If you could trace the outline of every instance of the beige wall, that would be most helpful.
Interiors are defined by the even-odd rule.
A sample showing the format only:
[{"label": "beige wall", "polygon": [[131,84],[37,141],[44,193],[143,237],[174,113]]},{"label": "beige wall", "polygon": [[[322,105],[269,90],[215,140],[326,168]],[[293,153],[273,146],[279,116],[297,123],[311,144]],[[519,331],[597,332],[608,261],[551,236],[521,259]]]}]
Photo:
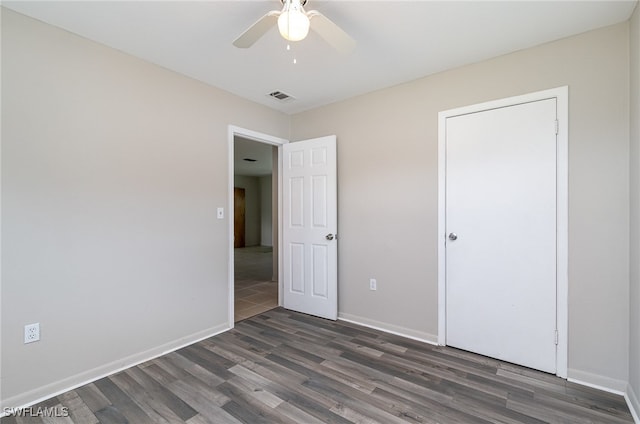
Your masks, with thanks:
[{"label": "beige wall", "polygon": [[[342,317],[435,341],[437,329],[437,113],[443,110],[565,85],[569,86],[570,105],[569,214],[569,375],[573,378],[620,390],[627,386],[629,357],[629,97],[628,24],[624,23],[446,72],[292,116],[292,139],[297,140],[329,134],[338,135],[339,215],[339,312]],[[369,291],[368,279],[377,277],[378,291]]]},{"label": "beige wall", "polygon": [[631,218],[630,287],[630,347],[629,356],[630,360],[629,373],[629,380],[631,389],[629,395],[634,405],[636,412],[640,415],[640,7],[637,6],[632,17],[630,34],[631,82],[631,111],[630,115],[631,133],[631,154],[630,158],[631,174]]},{"label": "beige wall", "polygon": [[235,175],[234,178],[234,187],[245,188],[245,247],[260,245],[261,229],[261,196],[260,191],[261,189],[259,177]]},{"label": "beige wall", "polygon": [[[2,379],[3,406],[17,406],[149,356],[228,327],[228,218],[216,220],[216,206],[228,206],[228,153],[227,126],[231,124],[286,138],[290,117],[31,19],[3,9],[2,16]],[[27,345],[22,344],[23,325],[39,321],[42,341]]]}]

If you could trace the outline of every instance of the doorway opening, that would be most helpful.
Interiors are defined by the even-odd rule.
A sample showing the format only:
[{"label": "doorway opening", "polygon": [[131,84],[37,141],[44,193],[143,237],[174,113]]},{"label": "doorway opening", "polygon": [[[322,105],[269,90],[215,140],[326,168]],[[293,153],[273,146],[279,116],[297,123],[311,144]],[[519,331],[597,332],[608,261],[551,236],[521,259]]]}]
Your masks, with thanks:
[{"label": "doorway opening", "polygon": [[278,269],[273,264],[274,255],[273,248],[274,230],[273,222],[274,216],[273,199],[277,193],[277,182],[273,185],[273,165],[275,159],[277,165],[277,147],[236,136],[234,141],[234,318],[236,322],[266,311],[278,306],[278,291],[277,276],[273,271]]},{"label": "doorway opening", "polygon": [[278,228],[279,216],[279,161],[278,146],[287,141],[239,128],[230,126],[229,137],[229,182],[229,207],[234,209],[232,215],[230,209],[229,252],[230,281],[229,322],[231,327],[236,322],[264,312],[279,305],[279,234]]}]

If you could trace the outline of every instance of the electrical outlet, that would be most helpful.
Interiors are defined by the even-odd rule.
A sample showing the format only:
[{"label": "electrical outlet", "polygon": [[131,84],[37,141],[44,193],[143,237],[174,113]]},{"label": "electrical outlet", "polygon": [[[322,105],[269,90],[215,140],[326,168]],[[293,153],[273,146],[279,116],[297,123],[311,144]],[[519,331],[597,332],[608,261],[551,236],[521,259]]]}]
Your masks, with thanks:
[{"label": "electrical outlet", "polygon": [[371,278],[369,282],[370,284],[370,290],[374,290],[373,291],[377,290],[377,283],[376,279]]},{"label": "electrical outlet", "polygon": [[25,325],[24,330],[24,342],[25,344],[35,342],[40,340],[40,330],[39,323],[35,323],[33,324]]}]

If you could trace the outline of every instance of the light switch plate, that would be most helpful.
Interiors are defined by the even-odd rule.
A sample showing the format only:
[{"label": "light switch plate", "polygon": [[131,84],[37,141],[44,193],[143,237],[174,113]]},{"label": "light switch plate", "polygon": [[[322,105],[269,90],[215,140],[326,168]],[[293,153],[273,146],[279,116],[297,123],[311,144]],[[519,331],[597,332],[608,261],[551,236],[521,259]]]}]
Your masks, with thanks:
[{"label": "light switch plate", "polygon": [[224,208],[220,207],[218,207],[217,210],[217,219],[223,219],[224,217]]}]

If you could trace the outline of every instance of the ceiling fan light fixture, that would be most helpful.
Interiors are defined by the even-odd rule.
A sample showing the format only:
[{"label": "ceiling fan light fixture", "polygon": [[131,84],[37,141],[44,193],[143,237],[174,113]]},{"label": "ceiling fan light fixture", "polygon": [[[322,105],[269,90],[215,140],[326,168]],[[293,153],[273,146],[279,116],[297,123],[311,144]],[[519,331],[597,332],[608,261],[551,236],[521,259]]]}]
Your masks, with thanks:
[{"label": "ceiling fan light fixture", "polygon": [[304,39],[308,34],[310,25],[310,21],[303,9],[300,0],[285,0],[285,4],[282,12],[278,18],[278,25],[279,31],[282,37],[290,41],[299,41]]}]

